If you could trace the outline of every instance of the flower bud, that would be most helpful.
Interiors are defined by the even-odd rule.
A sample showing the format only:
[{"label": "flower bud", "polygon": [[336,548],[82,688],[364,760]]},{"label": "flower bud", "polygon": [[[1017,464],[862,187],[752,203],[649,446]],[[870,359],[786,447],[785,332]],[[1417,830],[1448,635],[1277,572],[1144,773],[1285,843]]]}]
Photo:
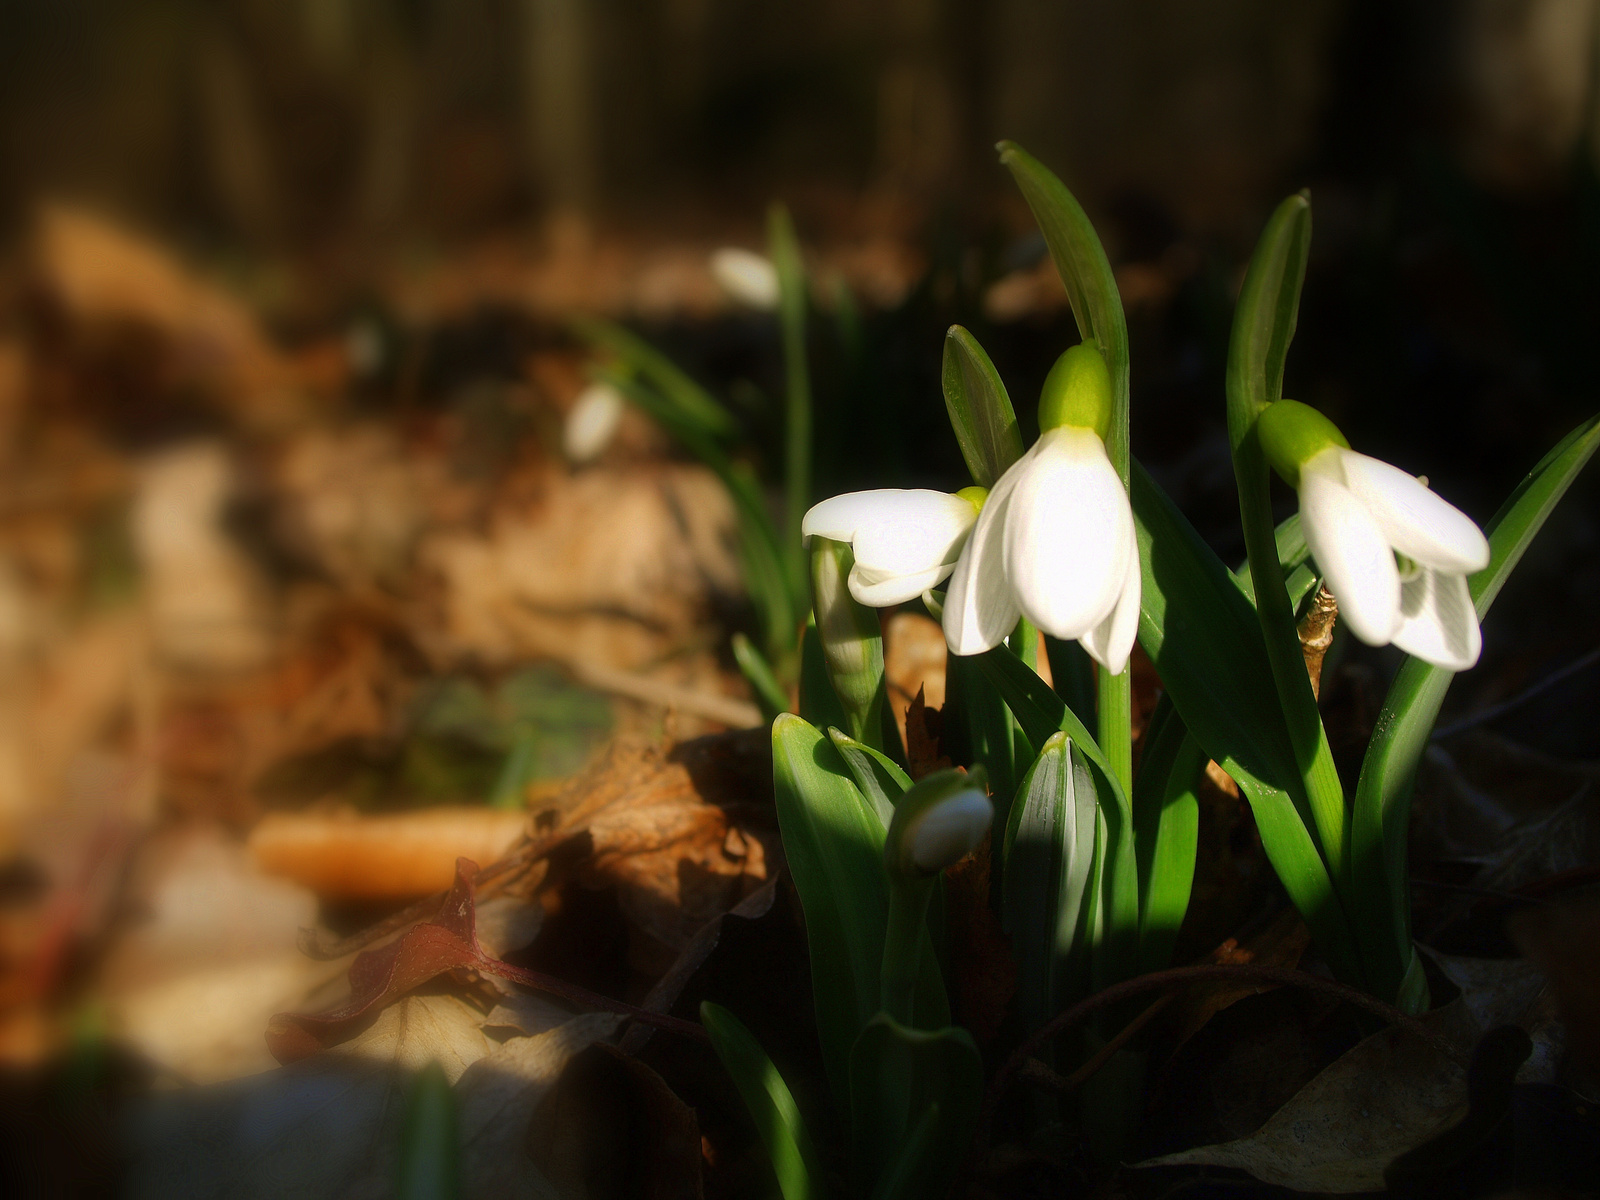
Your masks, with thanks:
[{"label": "flower bud", "polygon": [[1268,406],[1257,418],[1257,435],[1266,460],[1288,484],[1296,489],[1300,488],[1300,468],[1313,457],[1330,447],[1349,449],[1349,443],[1335,425],[1316,409],[1297,401],[1281,400]]},{"label": "flower bud", "polygon": [[625,408],[625,399],[617,389],[605,382],[594,382],[581,392],[566,417],[563,433],[563,448],[569,460],[579,464],[591,461],[603,452],[614,436],[620,424]]},{"label": "flower bud", "polygon": [[962,860],[980,844],[992,821],[993,807],[986,793],[986,775],[980,764],[965,773],[954,769],[936,772],[924,778],[907,791],[897,804],[885,844],[885,863],[892,876],[917,878],[934,875]]},{"label": "flower bud", "polygon": [[1039,406],[1039,422],[1041,433],[1064,425],[1092,429],[1103,441],[1109,433],[1113,405],[1110,376],[1102,355],[1092,342],[1084,342],[1070,348],[1059,357],[1045,380]]},{"label": "flower bud", "polygon": [[779,280],[773,262],[758,254],[741,248],[725,247],[714,252],[710,259],[710,270],[717,282],[731,298],[754,309],[766,311],[776,310],[779,303]]}]

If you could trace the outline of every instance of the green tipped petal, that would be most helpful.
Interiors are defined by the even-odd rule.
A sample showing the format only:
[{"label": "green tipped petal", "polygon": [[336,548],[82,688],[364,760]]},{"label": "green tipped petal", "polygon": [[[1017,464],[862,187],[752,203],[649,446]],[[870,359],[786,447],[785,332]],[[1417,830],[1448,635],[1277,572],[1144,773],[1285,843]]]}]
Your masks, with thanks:
[{"label": "green tipped petal", "polygon": [[1041,432],[1063,426],[1075,426],[1091,429],[1104,441],[1110,431],[1113,403],[1110,375],[1100,351],[1092,342],[1084,342],[1070,348],[1059,357],[1046,378],[1042,391],[1039,408],[1039,421]]},{"label": "green tipped petal", "polygon": [[1337,427],[1316,409],[1297,401],[1280,400],[1264,408],[1257,420],[1257,430],[1262,450],[1269,464],[1291,487],[1300,488],[1300,467],[1317,454],[1331,446],[1349,449],[1349,443]]}]

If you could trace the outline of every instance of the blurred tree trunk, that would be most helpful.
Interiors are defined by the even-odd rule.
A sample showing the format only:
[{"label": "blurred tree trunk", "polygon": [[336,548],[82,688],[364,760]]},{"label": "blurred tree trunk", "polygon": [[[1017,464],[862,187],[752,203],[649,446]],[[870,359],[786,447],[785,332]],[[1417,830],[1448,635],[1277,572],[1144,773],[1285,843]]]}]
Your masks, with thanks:
[{"label": "blurred tree trunk", "polygon": [[550,206],[554,211],[581,214],[591,213],[598,196],[600,166],[595,123],[590,0],[522,0],[523,20],[526,128],[530,141],[531,172]]},{"label": "blurred tree trunk", "polygon": [[878,182],[889,189],[914,193],[951,185],[960,156],[961,129],[955,92],[944,54],[942,0],[885,0],[884,59],[878,83]]}]

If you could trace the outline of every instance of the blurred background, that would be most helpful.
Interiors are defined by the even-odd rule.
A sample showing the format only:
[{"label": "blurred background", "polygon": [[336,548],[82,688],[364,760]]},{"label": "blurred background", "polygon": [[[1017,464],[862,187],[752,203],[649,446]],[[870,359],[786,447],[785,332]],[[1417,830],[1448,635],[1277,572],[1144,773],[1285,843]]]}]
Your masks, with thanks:
[{"label": "blurred background", "polygon": [[[720,245],[763,251],[769,201],[793,211],[812,284],[819,497],[852,487],[965,484],[937,385],[943,330],[965,323],[993,355],[1027,425],[1044,371],[1077,334],[1044,246],[992,147],[1015,138],[1074,189],[1105,239],[1131,321],[1135,449],[1226,559],[1242,556],[1222,412],[1222,375],[1234,296],[1256,234],[1285,193],[1311,188],[1316,236],[1286,392],[1331,414],[1358,447],[1406,466],[1481,521],[1553,442],[1596,409],[1600,364],[1600,4],[1593,0],[767,0],[0,0],[0,1055],[21,1065],[55,1056],[89,1017],[181,1079],[223,1078],[266,1066],[260,1028],[306,981],[285,966],[297,923],[343,932],[448,882],[451,851],[417,866],[404,850],[345,871],[354,817],[456,806],[473,854],[490,862],[612,737],[676,738],[747,723],[751,700],[725,646],[751,619],[732,545],[734,514],[714,479],[637,411],[585,462],[562,452],[562,431],[590,358],[568,321],[597,314],[641,332],[731,407],[765,479],[780,465],[782,370],[775,324],[722,294],[706,262]],[[1593,476],[1581,480],[1487,623],[1485,664],[1453,690],[1449,713],[1508,697],[1600,641],[1600,529]],[[749,852],[728,850],[725,890],[695,908],[669,879],[676,924],[623,919],[615,989],[642,986],[701,920],[765,876]],[[1599,756],[1593,663],[1506,718],[1523,745],[1591,764]],[[1323,695],[1358,753],[1396,658],[1339,647]],[[942,695],[942,644],[909,623],[894,655],[900,709],[920,685]],[[196,1029],[196,962],[256,974],[204,978],[233,1018]],[[1528,802],[1552,811],[1569,778]]]}]

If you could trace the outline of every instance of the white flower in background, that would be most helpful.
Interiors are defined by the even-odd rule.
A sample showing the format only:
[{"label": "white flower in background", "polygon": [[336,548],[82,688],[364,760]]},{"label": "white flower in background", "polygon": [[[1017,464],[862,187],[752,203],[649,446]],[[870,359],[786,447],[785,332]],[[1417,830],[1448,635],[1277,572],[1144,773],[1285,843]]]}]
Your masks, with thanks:
[{"label": "white flower in background", "polygon": [[1370,645],[1393,644],[1412,655],[1453,671],[1465,670],[1476,664],[1481,651],[1481,633],[1466,576],[1487,567],[1491,553],[1487,539],[1472,520],[1431,491],[1422,481],[1389,464],[1349,449],[1335,427],[1315,410],[1293,401],[1279,401],[1261,414],[1260,437],[1269,461],[1299,490],[1302,527],[1306,541],[1351,631]]},{"label": "white flower in background", "polygon": [[807,512],[802,523],[803,537],[820,536],[852,545],[855,562],[846,581],[851,596],[860,604],[879,609],[911,600],[945,579],[953,571],[982,505],[982,489],[971,488],[955,495],[931,490],[883,489],[843,494],[819,503]]},{"label": "white flower in background", "polygon": [[993,804],[982,790],[967,789],[941,800],[927,809],[911,827],[911,856],[916,865],[924,871],[934,873],[954,865],[976,849],[988,831],[993,818]]},{"label": "white flower in background", "polygon": [[714,251],[709,260],[710,271],[717,282],[731,298],[752,308],[765,311],[775,310],[779,303],[779,281],[775,267],[766,257],[740,248],[726,247]]},{"label": "white flower in background", "polygon": [[611,385],[596,381],[582,391],[567,414],[563,432],[563,449],[569,460],[579,464],[591,461],[600,455],[609,444],[619,427],[626,404],[625,398]]},{"label": "white flower in background", "polygon": [[1137,635],[1141,589],[1140,567],[1130,502],[1098,430],[1109,422],[1110,382],[1103,361],[1093,346],[1081,345],[1067,351],[1050,373],[1040,405],[1042,436],[993,486],[953,577],[944,602],[943,625],[950,651],[960,656],[986,652],[1011,634],[1020,616],[1057,639],[1078,641],[1103,668],[1117,674],[1125,667]]}]

